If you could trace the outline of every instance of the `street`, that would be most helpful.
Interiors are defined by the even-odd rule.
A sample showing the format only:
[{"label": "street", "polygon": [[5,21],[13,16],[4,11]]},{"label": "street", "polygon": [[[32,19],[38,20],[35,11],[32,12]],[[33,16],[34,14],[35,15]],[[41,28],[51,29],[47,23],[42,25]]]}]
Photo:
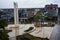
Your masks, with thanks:
[{"label": "street", "polygon": [[60,40],[60,25],[58,24],[56,24],[52,31],[52,33],[50,39],[51,40]]}]

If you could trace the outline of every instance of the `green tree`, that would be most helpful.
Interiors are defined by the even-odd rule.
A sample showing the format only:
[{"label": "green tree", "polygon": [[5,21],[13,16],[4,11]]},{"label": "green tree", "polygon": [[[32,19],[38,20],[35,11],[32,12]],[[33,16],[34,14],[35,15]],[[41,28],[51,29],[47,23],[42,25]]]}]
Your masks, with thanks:
[{"label": "green tree", "polygon": [[37,14],[34,16],[34,20],[37,22],[39,22],[39,20],[42,16],[42,14]]},{"label": "green tree", "polygon": [[7,27],[8,23],[6,20],[0,20],[0,28],[6,29],[4,28]]},{"label": "green tree", "polygon": [[0,30],[0,40],[9,40],[9,38],[7,37],[9,37],[7,33],[8,33],[8,30],[5,30],[5,27],[7,27],[8,23],[6,20],[0,20],[0,28],[4,29],[2,30]]},{"label": "green tree", "polygon": [[8,33],[7,30],[0,30],[0,40],[9,40],[8,36],[9,37],[7,34]]},{"label": "green tree", "polygon": [[35,26],[38,27],[42,26],[42,21],[41,23],[42,19],[42,15],[43,17],[42,12],[38,11],[34,17],[34,19],[35,23],[36,21]]}]

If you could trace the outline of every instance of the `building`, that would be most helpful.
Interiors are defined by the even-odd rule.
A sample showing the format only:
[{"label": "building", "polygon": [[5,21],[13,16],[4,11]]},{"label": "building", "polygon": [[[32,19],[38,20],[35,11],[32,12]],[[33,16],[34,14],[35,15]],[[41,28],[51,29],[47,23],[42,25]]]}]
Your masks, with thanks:
[{"label": "building", "polygon": [[[58,5],[56,4],[51,4],[49,5],[45,5],[45,8],[18,8],[19,19],[20,21],[24,21],[30,18],[31,17],[32,17],[38,13],[36,12],[43,13],[41,14],[47,13],[48,14],[48,18],[56,17],[57,19],[58,13]],[[3,17],[0,17],[0,20],[2,18],[8,20],[8,21],[12,18],[10,17],[14,17],[14,9],[12,8],[8,9],[4,9],[0,9],[0,15]],[[2,10],[3,14],[2,15],[1,11]]]},{"label": "building", "polygon": [[[24,21],[30,18],[30,17],[34,17],[32,16],[36,15],[37,12],[42,10],[39,10],[43,8],[21,8],[23,9],[19,8],[18,10],[19,18],[20,21]],[[9,21],[11,18],[12,17],[14,17],[14,9],[12,8],[8,9],[1,9],[4,11],[1,11],[5,13],[2,15],[0,10],[0,13],[2,17],[0,17]]]},{"label": "building", "polygon": [[1,9],[0,12],[0,20],[7,20],[9,23],[12,16],[13,18],[13,9]]},{"label": "building", "polygon": [[60,7],[58,10],[58,21],[60,24]]},{"label": "building", "polygon": [[50,18],[59,16],[58,15],[58,5],[56,4],[52,4],[48,5],[45,5],[45,10],[48,14],[49,19]]}]

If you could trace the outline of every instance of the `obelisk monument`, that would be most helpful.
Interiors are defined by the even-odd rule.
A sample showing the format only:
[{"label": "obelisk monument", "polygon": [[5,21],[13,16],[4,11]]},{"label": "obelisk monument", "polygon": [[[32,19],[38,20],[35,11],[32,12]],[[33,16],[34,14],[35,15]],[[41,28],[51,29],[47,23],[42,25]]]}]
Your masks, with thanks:
[{"label": "obelisk monument", "polygon": [[18,13],[18,5],[15,1],[14,3],[14,23],[15,25],[19,24],[19,20]]}]

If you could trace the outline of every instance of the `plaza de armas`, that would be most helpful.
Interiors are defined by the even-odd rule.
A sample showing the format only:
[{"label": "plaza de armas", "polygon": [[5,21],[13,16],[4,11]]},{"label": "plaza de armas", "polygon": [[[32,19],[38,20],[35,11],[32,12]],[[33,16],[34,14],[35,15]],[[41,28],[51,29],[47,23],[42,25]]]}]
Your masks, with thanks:
[{"label": "plaza de armas", "polygon": [[[59,8],[57,4],[47,4],[47,5],[46,4],[44,8],[18,8],[18,15],[19,15],[19,24],[32,24],[32,23],[35,24],[35,23],[41,23],[41,24],[45,22],[52,24],[53,23],[57,24],[57,18],[58,18],[58,16],[60,16],[60,7]],[[8,24],[14,24],[14,8],[5,8],[5,9],[0,9],[0,20],[3,20],[3,21],[6,20],[8,22]],[[21,40],[50,40],[48,38],[39,38],[39,37],[36,37],[29,34],[25,34],[20,36],[17,36],[17,40],[20,40],[21,39]],[[4,37],[3,36],[0,39],[5,40],[3,39],[5,36],[9,36],[5,34],[5,36]],[[8,40],[8,38],[6,37],[6,40]],[[6,30],[3,27],[4,31]],[[29,38],[29,37],[31,37]],[[1,22],[1,21],[0,21]],[[39,25],[40,25],[40,24]],[[10,31],[11,31],[11,30]],[[27,36],[26,36],[27,35]],[[2,38],[3,37],[3,38]],[[19,37],[20,37],[20,38]],[[23,39],[24,38],[24,39]]]}]

